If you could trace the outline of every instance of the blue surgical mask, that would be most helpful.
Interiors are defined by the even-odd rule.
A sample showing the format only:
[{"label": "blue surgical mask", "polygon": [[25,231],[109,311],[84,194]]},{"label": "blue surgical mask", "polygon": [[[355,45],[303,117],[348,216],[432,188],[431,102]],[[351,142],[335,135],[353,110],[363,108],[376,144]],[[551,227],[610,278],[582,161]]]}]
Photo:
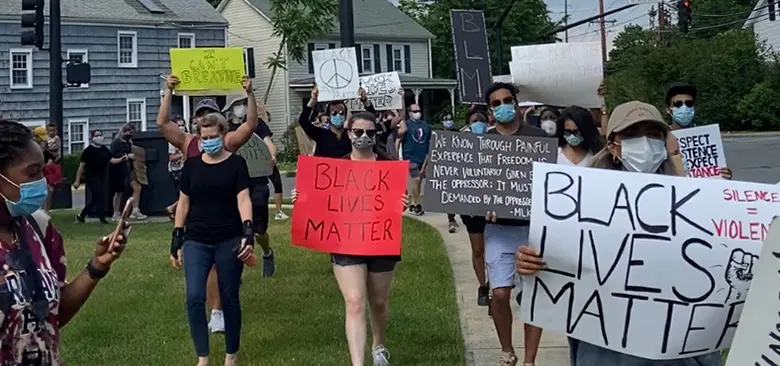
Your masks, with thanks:
[{"label": "blue surgical mask", "polygon": [[20,195],[19,201],[15,202],[11,201],[7,197],[0,195],[4,198],[6,206],[10,215],[14,217],[19,217],[31,215],[36,211],[40,209],[47,199],[48,193],[47,184],[45,178],[40,179],[32,182],[17,184],[13,182],[1,174],[0,176],[5,180],[19,189]]},{"label": "blue surgical mask", "polygon": [[681,105],[683,106],[673,108],[672,113],[673,120],[682,127],[686,127],[690,126],[695,115],[695,111],[693,107],[689,107],[685,105]]},{"label": "blue surgical mask", "polygon": [[473,122],[470,124],[470,128],[473,133],[480,134],[484,134],[487,130],[487,125],[485,122],[481,121],[475,121],[477,122]]},{"label": "blue surgical mask", "polygon": [[568,144],[574,147],[578,146],[582,143],[584,139],[582,136],[572,135],[566,135],[565,138]]},{"label": "blue surgical mask", "polygon": [[454,122],[450,120],[445,120],[447,121],[443,121],[443,124],[444,128],[448,129],[452,129],[454,125]]},{"label": "blue surgical mask", "polygon": [[511,123],[515,120],[516,113],[514,105],[510,104],[503,104],[493,109],[493,114],[496,119],[497,123],[507,124]]},{"label": "blue surgical mask", "polygon": [[216,138],[205,140],[200,140],[200,149],[210,155],[213,155],[222,150],[223,146],[223,139],[221,136]]},{"label": "blue surgical mask", "polygon": [[345,120],[345,116],[338,114],[334,115],[332,115],[330,119],[330,124],[337,128],[342,128],[344,124]]}]

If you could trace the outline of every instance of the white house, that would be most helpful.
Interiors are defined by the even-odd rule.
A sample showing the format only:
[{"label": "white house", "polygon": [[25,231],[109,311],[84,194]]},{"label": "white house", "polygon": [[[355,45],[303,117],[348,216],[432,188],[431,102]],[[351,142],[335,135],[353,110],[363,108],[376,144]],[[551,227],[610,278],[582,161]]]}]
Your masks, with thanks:
[{"label": "white house", "polygon": [[776,52],[780,52],[780,1],[776,0],[760,0],[755,6],[753,10],[748,17],[744,26],[746,28],[752,28],[758,41],[763,41]]}]

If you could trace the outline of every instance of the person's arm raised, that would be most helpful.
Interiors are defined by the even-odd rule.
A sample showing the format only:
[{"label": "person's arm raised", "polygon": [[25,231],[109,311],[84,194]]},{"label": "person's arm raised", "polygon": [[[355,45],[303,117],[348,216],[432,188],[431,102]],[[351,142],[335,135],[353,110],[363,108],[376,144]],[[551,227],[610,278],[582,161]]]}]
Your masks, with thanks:
[{"label": "person's arm raised", "polygon": [[165,92],[161,103],[156,122],[157,127],[165,139],[174,146],[182,151],[186,151],[186,133],[182,131],[177,124],[170,119],[170,112],[173,95],[173,91],[180,80],[174,74],[167,77],[167,88]]},{"label": "person's arm raised", "polygon": [[303,107],[298,122],[300,126],[309,138],[310,138],[316,143],[319,139],[320,134],[323,132],[323,129],[315,126],[314,125],[311,120],[313,108],[317,105],[318,101],[318,89],[316,86],[311,92],[311,96],[309,101],[307,105]]},{"label": "person's arm raised", "polygon": [[242,80],[242,87],[247,95],[247,109],[246,122],[240,125],[237,130],[227,134],[225,138],[225,146],[226,150],[234,152],[238,150],[242,146],[251,138],[257,126],[258,120],[258,114],[257,103],[255,98],[251,79],[247,76],[244,76]]}]

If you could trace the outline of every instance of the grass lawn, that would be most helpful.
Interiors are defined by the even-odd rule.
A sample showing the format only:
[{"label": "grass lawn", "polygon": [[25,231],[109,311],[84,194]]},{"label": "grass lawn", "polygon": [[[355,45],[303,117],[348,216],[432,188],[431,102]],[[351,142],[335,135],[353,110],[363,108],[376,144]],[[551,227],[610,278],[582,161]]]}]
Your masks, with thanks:
[{"label": "grass lawn", "polygon": [[[96,289],[82,310],[63,331],[62,341],[63,355],[68,364],[81,366],[102,365],[195,365],[196,359],[186,320],[183,273],[172,269],[168,261],[168,253],[171,223],[159,224],[140,224],[133,227],[129,245],[110,273]],[[349,360],[344,331],[343,302],[332,274],[328,255],[293,247],[289,243],[289,223],[272,222],[269,231],[277,256],[277,272],[274,278],[262,279],[260,266],[244,270],[242,293],[243,318],[241,364],[277,366],[296,365],[348,365]],[[404,218],[404,259],[398,266],[391,293],[388,344],[393,365],[464,365],[464,348],[460,328],[451,270],[440,236],[435,229],[412,219]],[[77,274],[90,258],[96,238],[109,232],[114,225],[74,224],[73,211],[55,212],[53,221],[65,238],[70,277]],[[221,365],[224,355],[224,336],[211,336],[212,365]]]}]

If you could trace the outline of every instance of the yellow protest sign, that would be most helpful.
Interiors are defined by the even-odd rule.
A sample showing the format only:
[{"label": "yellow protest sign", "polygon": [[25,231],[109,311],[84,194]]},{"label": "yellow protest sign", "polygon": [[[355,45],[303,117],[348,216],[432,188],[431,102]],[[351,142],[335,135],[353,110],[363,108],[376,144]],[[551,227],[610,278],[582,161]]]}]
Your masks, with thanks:
[{"label": "yellow protest sign", "polygon": [[173,75],[179,76],[180,84],[175,88],[178,95],[228,95],[242,91],[241,81],[245,73],[245,67],[242,48],[187,48],[185,49],[170,49],[171,66]]}]

